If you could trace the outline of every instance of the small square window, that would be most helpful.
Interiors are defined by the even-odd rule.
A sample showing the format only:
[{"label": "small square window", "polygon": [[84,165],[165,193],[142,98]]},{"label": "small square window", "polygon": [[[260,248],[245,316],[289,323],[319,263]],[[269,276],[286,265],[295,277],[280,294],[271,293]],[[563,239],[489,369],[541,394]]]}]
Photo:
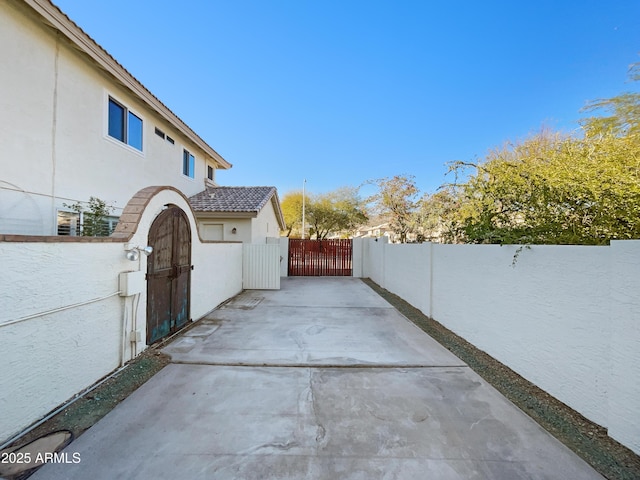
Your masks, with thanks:
[{"label": "small square window", "polygon": [[155,134],[162,138],[163,139],[165,139],[165,133],[161,130],[159,128],[155,127]]},{"label": "small square window", "polygon": [[193,179],[195,175],[195,157],[189,152],[185,149],[183,152],[183,175],[187,176]]},{"label": "small square window", "polygon": [[166,138],[167,141],[172,144],[175,144],[175,142],[173,138],[167,135]]},{"label": "small square window", "polygon": [[57,213],[57,234],[67,236],[75,236],[79,235],[80,215],[77,213],[59,210]]}]

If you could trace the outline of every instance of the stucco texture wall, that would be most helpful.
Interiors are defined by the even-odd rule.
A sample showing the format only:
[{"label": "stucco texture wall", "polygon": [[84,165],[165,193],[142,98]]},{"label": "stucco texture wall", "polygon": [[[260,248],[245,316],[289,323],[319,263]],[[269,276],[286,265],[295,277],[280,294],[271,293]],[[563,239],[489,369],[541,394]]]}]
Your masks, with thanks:
[{"label": "stucco texture wall", "polygon": [[[0,292],[2,308],[0,323],[0,348],[4,361],[0,382],[0,440],[28,425],[120,365],[123,300],[118,295],[118,272],[127,270],[129,266],[121,243],[80,244],[76,243],[12,243],[0,242],[0,260],[4,273],[0,278]],[[23,317],[103,297],[109,297],[94,303],[14,323]]]},{"label": "stucco texture wall", "polygon": [[[146,284],[138,294],[140,298],[119,296],[119,273],[129,271],[146,271],[147,256],[141,255],[138,261],[128,261],[125,256],[125,247],[147,246],[149,229],[157,215],[169,204],[178,206],[187,214],[192,234],[191,318],[197,320],[242,289],[242,243],[210,243],[199,240],[194,217],[185,196],[171,188],[155,187],[139,192],[128,205],[123,218],[121,237],[88,241],[79,239],[48,237],[0,237],[0,261],[5,275],[0,276],[0,347],[5,363],[0,379],[0,441],[10,437],[115,369],[146,348]],[[123,340],[131,330],[140,330],[142,341],[136,344]]]},{"label": "stucco texture wall", "polygon": [[[100,198],[115,208],[114,215],[119,216],[129,199],[140,189],[150,184],[173,186],[190,196],[203,190],[207,164],[205,152],[128,90],[106,74],[61,35],[57,36],[48,28],[21,2],[0,2],[0,64],[12,67],[0,69],[0,84],[3,92],[10,92],[10,98],[3,99],[0,110],[0,156],[3,160],[0,175],[0,234],[56,235],[56,209],[69,210],[63,205],[88,201],[91,196]],[[140,151],[108,136],[108,102],[110,95],[143,120],[143,147]],[[182,174],[184,147],[195,156],[194,179]],[[156,126],[172,137],[175,143],[169,142],[154,133]]]},{"label": "stucco texture wall", "polygon": [[608,428],[610,436],[640,453],[640,292],[640,241],[613,242],[609,247],[571,246],[537,246],[527,247],[487,245],[390,245],[380,241],[366,240],[363,249],[363,274],[404,299],[451,330],[593,421]]},{"label": "stucco texture wall", "polygon": [[259,244],[267,243],[267,238],[272,237],[278,237],[280,233],[279,226],[271,201],[269,201],[258,214],[256,218],[252,219],[252,235],[251,242]]}]

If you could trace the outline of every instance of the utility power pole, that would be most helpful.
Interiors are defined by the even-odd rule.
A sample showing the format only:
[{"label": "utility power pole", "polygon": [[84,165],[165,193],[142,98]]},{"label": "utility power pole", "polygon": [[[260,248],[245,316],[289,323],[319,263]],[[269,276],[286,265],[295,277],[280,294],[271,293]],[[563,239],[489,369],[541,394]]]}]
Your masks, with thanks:
[{"label": "utility power pole", "polygon": [[302,201],[302,229],[301,238],[305,240],[305,193],[306,179],[303,180]]}]

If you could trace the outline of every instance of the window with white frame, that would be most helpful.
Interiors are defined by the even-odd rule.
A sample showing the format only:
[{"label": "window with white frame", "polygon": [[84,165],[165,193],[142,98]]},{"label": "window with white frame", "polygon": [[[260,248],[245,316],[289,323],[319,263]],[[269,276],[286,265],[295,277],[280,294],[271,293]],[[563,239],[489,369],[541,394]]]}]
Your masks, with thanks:
[{"label": "window with white frame", "polygon": [[108,135],[142,152],[143,138],[143,123],[142,119],[130,111],[124,105],[109,97],[108,104]]},{"label": "window with white frame", "polygon": [[185,149],[183,151],[183,169],[182,173],[186,176],[193,179],[195,176],[195,156]]},{"label": "window with white frame", "polygon": [[213,166],[209,164],[207,166],[207,179],[213,182],[215,179],[215,170]]},{"label": "window with white frame", "polygon": [[91,224],[91,232],[88,231],[84,228],[85,222],[91,222],[90,213],[84,212],[71,212],[62,210],[58,210],[57,215],[57,234],[65,236],[78,236],[85,235],[105,237],[111,235],[115,229],[120,217],[112,216],[106,216],[100,219],[99,225]]},{"label": "window with white frame", "polygon": [[75,236],[79,235],[80,216],[78,213],[59,210],[57,213],[57,234],[67,236]]}]

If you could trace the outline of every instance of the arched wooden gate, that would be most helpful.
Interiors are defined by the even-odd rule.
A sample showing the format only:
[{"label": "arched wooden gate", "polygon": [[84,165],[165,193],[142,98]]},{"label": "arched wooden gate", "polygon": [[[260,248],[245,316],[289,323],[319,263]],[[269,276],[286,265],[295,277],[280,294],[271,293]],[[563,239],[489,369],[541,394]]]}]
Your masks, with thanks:
[{"label": "arched wooden gate", "polygon": [[153,251],[147,261],[147,344],[152,344],[173,333],[188,323],[190,316],[191,235],[191,231],[187,215],[178,206],[170,206],[154,220],[149,232],[149,245],[153,247]]}]

